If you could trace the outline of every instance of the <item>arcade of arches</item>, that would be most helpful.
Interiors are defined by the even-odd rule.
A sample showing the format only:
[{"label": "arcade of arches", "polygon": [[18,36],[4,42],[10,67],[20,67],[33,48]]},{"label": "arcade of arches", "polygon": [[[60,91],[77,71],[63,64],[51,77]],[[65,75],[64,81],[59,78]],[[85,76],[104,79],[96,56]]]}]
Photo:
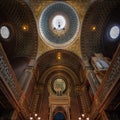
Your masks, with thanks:
[{"label": "arcade of arches", "polygon": [[0,0],[0,120],[86,120],[120,120],[120,0]]}]

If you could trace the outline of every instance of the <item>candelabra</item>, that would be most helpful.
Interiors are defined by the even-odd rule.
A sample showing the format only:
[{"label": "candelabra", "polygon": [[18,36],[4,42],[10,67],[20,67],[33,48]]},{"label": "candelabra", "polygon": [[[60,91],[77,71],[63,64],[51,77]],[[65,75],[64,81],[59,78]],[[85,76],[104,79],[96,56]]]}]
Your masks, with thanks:
[{"label": "candelabra", "polygon": [[35,113],[33,117],[31,115],[30,120],[41,120],[41,117],[37,116],[39,115]]},{"label": "candelabra", "polygon": [[78,120],[89,120],[91,119],[84,114],[82,114],[79,118],[78,116]]}]

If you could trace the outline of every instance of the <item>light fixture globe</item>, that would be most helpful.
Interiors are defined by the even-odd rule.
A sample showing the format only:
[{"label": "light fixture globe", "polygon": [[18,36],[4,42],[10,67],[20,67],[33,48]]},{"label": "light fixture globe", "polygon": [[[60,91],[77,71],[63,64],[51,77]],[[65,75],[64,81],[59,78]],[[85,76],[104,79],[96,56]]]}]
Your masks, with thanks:
[{"label": "light fixture globe", "polygon": [[45,43],[48,45],[59,48],[64,47],[68,45],[74,41],[77,36],[79,32],[79,19],[77,14],[74,8],[73,8],[68,4],[64,2],[56,2],[49,5],[49,6],[44,9],[40,17],[39,22],[39,31],[40,35]]}]

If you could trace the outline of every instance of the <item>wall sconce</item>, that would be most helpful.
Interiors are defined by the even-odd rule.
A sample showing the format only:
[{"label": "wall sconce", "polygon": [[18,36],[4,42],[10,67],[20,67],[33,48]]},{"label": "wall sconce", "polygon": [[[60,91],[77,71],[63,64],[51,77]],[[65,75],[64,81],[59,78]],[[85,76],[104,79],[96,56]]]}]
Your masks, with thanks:
[{"label": "wall sconce", "polygon": [[61,60],[62,55],[61,54],[59,51],[57,54],[57,59],[60,60]]},{"label": "wall sconce", "polygon": [[96,31],[96,25],[93,25],[90,27],[91,31]]},{"label": "wall sconce", "polygon": [[29,29],[28,25],[24,24],[23,26],[22,24],[22,30],[24,31],[28,31],[28,27]]}]

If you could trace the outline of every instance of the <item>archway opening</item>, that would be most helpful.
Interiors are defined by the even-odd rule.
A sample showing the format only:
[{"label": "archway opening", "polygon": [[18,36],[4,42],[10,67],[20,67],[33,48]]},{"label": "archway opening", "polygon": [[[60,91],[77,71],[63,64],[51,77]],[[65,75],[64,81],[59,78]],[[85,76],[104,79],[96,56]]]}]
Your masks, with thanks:
[{"label": "archway opening", "polygon": [[66,120],[64,114],[60,112],[57,112],[54,117],[53,120]]}]

